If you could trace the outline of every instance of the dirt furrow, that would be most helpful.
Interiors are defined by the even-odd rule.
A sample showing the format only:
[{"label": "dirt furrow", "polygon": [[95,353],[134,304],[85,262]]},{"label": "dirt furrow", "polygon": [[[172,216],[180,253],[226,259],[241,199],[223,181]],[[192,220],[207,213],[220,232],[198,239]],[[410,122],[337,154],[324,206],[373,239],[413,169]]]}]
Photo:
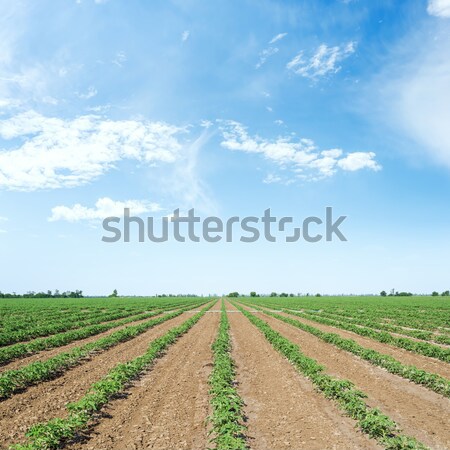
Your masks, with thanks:
[{"label": "dirt furrow", "polygon": [[311,320],[292,315],[286,314],[281,312],[277,312],[278,314],[285,315],[317,328],[325,332],[329,332],[338,334],[344,338],[351,339],[363,346],[391,356],[395,358],[403,364],[412,365],[429,372],[434,373],[450,379],[450,365],[437,359],[421,355],[391,345],[378,342],[369,338],[363,337],[355,333],[335,327],[321,324]]},{"label": "dirt furrow", "polygon": [[15,370],[37,361],[43,361],[64,352],[69,351],[74,348],[80,346],[90,343],[107,336],[128,326],[134,326],[159,317],[164,314],[160,314],[150,318],[138,320],[122,325],[116,327],[109,330],[89,337],[74,341],[66,345],[52,348],[47,350],[43,350],[29,356],[22,357],[0,366],[0,374],[8,370]]},{"label": "dirt furrow", "polygon": [[132,359],[144,353],[151,341],[167,332],[170,328],[179,325],[192,315],[185,313],[156,326],[129,341],[117,345],[86,360],[80,365],[74,367],[58,378],[32,386],[25,391],[14,395],[10,398],[0,402],[0,448],[7,448],[7,444],[23,441],[24,432],[33,424],[46,421],[54,417],[64,417],[66,413],[65,405],[69,402],[77,401],[84,395],[91,384],[101,378],[116,365]]},{"label": "dirt furrow", "polygon": [[397,422],[406,434],[415,437],[433,449],[450,449],[450,422],[449,418],[450,400],[400,377],[372,365],[351,354],[322,341],[318,338],[297,328],[261,313],[257,315],[268,322],[270,326],[292,342],[298,344],[305,355],[315,359],[324,366],[327,374],[352,381],[356,387],[368,395],[366,402],[373,407],[377,407],[384,413]]},{"label": "dirt furrow", "polygon": [[220,314],[206,314],[193,328],[168,350],[166,355],[157,361],[151,370],[132,386],[121,399],[114,400],[105,410],[103,417],[84,442],[79,442],[69,447],[80,450],[99,450],[158,449],[163,450],[172,449],[205,450],[208,446],[207,426],[206,419],[210,412],[207,380],[211,371],[213,358],[211,347],[218,330]]},{"label": "dirt furrow", "polygon": [[[275,351],[260,332],[241,314],[229,314],[230,326],[233,345],[232,356],[237,365],[237,374],[238,390],[246,405],[244,410],[248,418],[248,432],[250,448],[257,450],[269,450],[306,449],[310,450],[339,449],[375,449],[380,448],[376,442],[368,438],[356,429],[354,421],[343,415],[336,405],[317,392],[310,381],[300,375],[285,358]],[[229,303],[226,309],[235,309]]]}]

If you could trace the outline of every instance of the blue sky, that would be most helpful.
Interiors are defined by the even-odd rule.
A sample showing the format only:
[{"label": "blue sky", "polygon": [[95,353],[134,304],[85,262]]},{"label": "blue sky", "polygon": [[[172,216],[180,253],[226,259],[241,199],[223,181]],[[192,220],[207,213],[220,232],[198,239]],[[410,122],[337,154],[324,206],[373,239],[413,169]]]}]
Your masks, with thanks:
[{"label": "blue sky", "polygon": [[[244,1],[240,2],[77,0],[0,2],[0,238],[1,260],[0,291],[81,289],[88,294],[107,294],[115,288],[122,294],[260,292],[376,293],[393,288],[421,293],[449,289],[450,211],[450,0],[412,0]],[[342,227],[349,242],[246,243],[103,243],[102,218],[120,213],[125,205],[143,217],[169,215],[177,206],[183,211],[193,208],[203,216],[261,216],[267,207],[277,216],[292,216],[299,221],[310,215],[324,216],[325,206],[332,206],[336,214],[349,216]]]}]

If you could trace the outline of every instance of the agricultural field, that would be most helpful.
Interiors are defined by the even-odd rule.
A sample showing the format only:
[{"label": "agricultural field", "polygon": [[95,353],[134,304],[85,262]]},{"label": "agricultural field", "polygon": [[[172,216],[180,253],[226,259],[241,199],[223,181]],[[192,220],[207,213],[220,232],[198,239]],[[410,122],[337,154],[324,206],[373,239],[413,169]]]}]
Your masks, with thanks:
[{"label": "agricultural field", "polygon": [[450,449],[450,301],[444,297],[259,297],[217,298],[201,297],[131,298],[119,297],[92,299],[0,299],[0,449],[67,449],[75,450],[174,449],[282,450],[293,449]]}]

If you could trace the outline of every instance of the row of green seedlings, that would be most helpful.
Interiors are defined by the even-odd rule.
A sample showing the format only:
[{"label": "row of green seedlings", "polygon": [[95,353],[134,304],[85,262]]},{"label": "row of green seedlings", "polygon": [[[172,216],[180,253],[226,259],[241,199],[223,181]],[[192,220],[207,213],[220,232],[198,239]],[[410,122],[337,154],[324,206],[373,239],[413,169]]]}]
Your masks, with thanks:
[{"label": "row of green seedlings", "polygon": [[[281,298],[274,299],[270,298],[263,298],[259,299],[263,304],[272,306],[279,309],[281,307],[316,313],[325,309],[326,312],[342,316],[346,318],[351,317],[363,318],[373,320],[380,322],[387,318],[389,322],[399,326],[421,330],[435,331],[440,325],[444,327],[448,325],[448,309],[442,308],[432,308],[422,305],[401,305],[396,301],[389,301],[389,305],[380,307],[378,303],[372,300],[368,303],[360,300],[356,297],[339,300],[334,299],[331,303],[322,301],[316,299],[310,300],[306,297],[301,298],[285,300]],[[445,329],[440,331],[445,333]]]},{"label": "row of green seedlings", "polygon": [[426,321],[421,311],[423,307],[416,307],[408,306],[404,308],[391,307],[365,310],[359,308],[355,310],[346,308],[342,309],[330,308],[327,307],[326,311],[335,315],[341,316],[345,318],[352,317],[374,320],[380,322],[386,319],[395,326],[405,327],[423,331],[435,331],[439,326],[439,324],[444,325],[448,323],[445,319],[448,310],[442,309],[431,309],[427,308]]},{"label": "row of green seedlings", "polygon": [[57,347],[63,346],[72,342],[96,335],[129,323],[150,318],[163,312],[162,310],[154,310],[156,311],[131,316],[118,321],[103,323],[97,325],[93,325],[61,333],[58,333],[48,337],[40,338],[27,342],[14,344],[10,346],[0,348],[0,364],[5,364],[15,359],[30,355],[37,352]]},{"label": "row of green seedlings", "polygon": [[353,332],[359,335],[370,338],[385,344],[389,344],[422,355],[439,359],[446,362],[450,362],[450,349],[440,347],[440,346],[424,342],[418,342],[407,338],[394,336],[387,332],[374,330],[366,327],[362,327],[348,323],[327,318],[316,315],[290,310],[282,310],[284,312],[308,319],[322,324],[336,327]]},{"label": "row of green seedlings", "polygon": [[214,357],[213,368],[209,378],[212,413],[209,419],[212,425],[210,432],[213,436],[212,441],[215,445],[216,450],[244,450],[248,449],[245,434],[246,428],[244,424],[244,415],[243,411],[244,403],[239,395],[235,386],[235,366],[230,354],[231,350],[231,341],[229,331],[229,323],[224,303],[222,300],[222,306],[220,324],[218,334],[216,339],[212,346]]},{"label": "row of green seedlings", "polygon": [[162,336],[151,342],[145,354],[138,357],[126,363],[118,364],[102,379],[91,386],[87,393],[81,400],[67,405],[68,413],[68,418],[57,418],[32,426],[26,434],[28,441],[25,445],[16,444],[9,448],[17,450],[50,450],[57,449],[66,442],[76,437],[77,433],[87,428],[90,421],[113,397],[123,391],[129,383],[147,369],[171,345],[182,335],[188,331],[205,313],[213,305],[211,303],[179,326],[173,328]]},{"label": "row of green seedlings", "polygon": [[324,332],[314,327],[294,319],[290,317],[282,316],[276,313],[256,307],[255,308],[261,310],[266,314],[316,336],[322,340],[350,353],[354,354],[376,366],[382,367],[392,374],[398,375],[415,383],[425,386],[433,391],[446,397],[450,397],[450,380],[433,373],[428,372],[410,365],[405,365],[389,355],[383,354],[374,350],[363,347],[353,340],[342,337],[335,333]]},{"label": "row of green seedlings", "polygon": [[56,320],[63,320],[70,317],[75,322],[94,318],[106,312],[113,314],[124,311],[116,309],[110,309],[104,312],[104,308],[93,309],[89,309],[89,311],[80,311],[80,308],[64,312],[60,311],[58,308],[52,307],[53,308],[33,309],[28,311],[20,310],[16,313],[12,314],[8,314],[8,311],[2,310],[1,312],[2,316],[0,321],[2,330],[11,332],[28,328],[32,325],[39,326],[45,326]]},{"label": "row of green seedlings", "polygon": [[387,323],[383,323],[375,320],[356,317],[349,317],[338,315],[324,311],[317,313],[307,310],[306,313],[316,316],[326,317],[331,319],[363,326],[377,330],[387,331],[427,341],[435,342],[441,344],[450,345],[450,337],[443,335],[437,335],[429,331],[413,329],[406,329],[400,326]]},{"label": "row of green seedlings", "polygon": [[363,400],[367,396],[362,392],[355,389],[353,383],[348,380],[334,378],[324,372],[324,367],[319,365],[317,361],[303,354],[298,346],[290,341],[274,330],[264,321],[238,305],[235,305],[263,334],[276,350],[288,359],[298,371],[310,379],[315,386],[328,398],[336,400],[339,406],[352,418],[356,420],[361,430],[376,440],[388,450],[423,450],[428,448],[414,438],[401,433],[396,423],[377,409],[369,407]]},{"label": "row of green seedlings", "polygon": [[[106,312],[102,310],[82,313],[77,311],[69,316],[56,316],[47,321],[47,318],[43,323],[38,317],[43,314],[38,310],[25,319],[15,319],[17,331],[10,331],[6,326],[0,333],[0,346],[10,345],[19,342],[28,341],[35,338],[52,335],[57,333],[115,320],[155,310],[154,306],[150,305],[146,309],[141,308],[130,307],[111,310]],[[179,301],[164,304],[164,309],[183,307]],[[30,326],[29,321],[31,317],[34,326]],[[23,320],[24,326],[20,327]]]},{"label": "row of green seedlings", "polygon": [[6,371],[0,374],[0,399],[9,397],[14,394],[42,381],[54,378],[60,375],[65,371],[74,366],[79,364],[92,353],[106,350],[118,344],[129,340],[153,327],[178,316],[184,312],[199,306],[198,304],[175,311],[164,316],[153,319],[138,325],[133,325],[126,327],[96,341],[71,349],[70,351],[61,353],[44,361],[37,361],[29,364],[21,368]]},{"label": "row of green seedlings", "polygon": [[104,322],[119,319],[130,316],[137,313],[134,311],[126,311],[128,312],[105,313],[97,314],[88,318],[85,320],[76,320],[76,318],[72,317],[61,319],[56,319],[50,323],[44,325],[38,324],[33,327],[29,327],[24,329],[11,332],[6,330],[0,333],[0,346],[4,346],[40,337],[47,336],[58,333]]}]

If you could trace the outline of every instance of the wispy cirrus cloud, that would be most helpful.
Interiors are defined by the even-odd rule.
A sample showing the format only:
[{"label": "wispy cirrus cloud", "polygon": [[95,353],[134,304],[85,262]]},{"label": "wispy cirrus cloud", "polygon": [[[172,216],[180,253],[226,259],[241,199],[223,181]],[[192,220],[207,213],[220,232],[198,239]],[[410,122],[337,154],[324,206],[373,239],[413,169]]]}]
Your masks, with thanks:
[{"label": "wispy cirrus cloud", "polygon": [[[439,21],[419,30],[416,30],[402,40],[391,51],[388,64],[378,73],[368,85],[367,102],[376,107],[377,120],[388,125],[396,134],[400,133],[404,142],[406,138],[418,145],[409,145],[403,151],[405,156],[415,165],[423,159],[450,169],[450,58],[450,41],[446,21]],[[363,103],[362,108],[367,108]]]},{"label": "wispy cirrus cloud", "polygon": [[263,66],[270,57],[279,52],[279,48],[275,47],[269,47],[260,52],[259,56],[259,60],[255,67],[257,69],[258,69]]},{"label": "wispy cirrus cloud", "polygon": [[[365,169],[376,171],[380,170],[381,166],[375,159],[375,152],[360,152],[346,153],[341,149],[319,150],[312,140],[303,138],[294,141],[291,136],[272,139],[266,139],[256,135],[251,137],[248,133],[247,128],[237,121],[227,121],[221,125],[223,137],[221,146],[233,151],[240,151],[262,155],[268,160],[276,164],[281,168],[288,169],[298,178],[309,180],[314,180],[334,175],[339,169],[345,171],[354,171]],[[265,179],[265,183],[272,183],[281,180],[278,176],[272,173]]]},{"label": "wispy cirrus cloud", "polygon": [[77,96],[81,99],[87,100],[92,98],[96,96],[98,93],[97,89],[93,86],[89,86],[89,87],[86,92],[76,93]]},{"label": "wispy cirrus cloud", "polygon": [[104,220],[104,218],[113,216],[118,217],[122,216],[124,212],[124,208],[130,208],[131,214],[136,215],[152,212],[157,212],[162,210],[159,204],[150,202],[143,200],[137,200],[115,201],[108,197],[104,197],[97,200],[94,207],[87,207],[80,204],[76,204],[72,206],[66,206],[62,205],[52,208],[51,215],[48,219],[50,221],[66,221],[71,222]]},{"label": "wispy cirrus cloud", "polygon": [[271,45],[283,39],[287,34],[288,33],[280,33],[276,35],[269,41],[269,46],[261,51],[259,55],[259,59],[255,67],[257,69],[258,69],[264,65],[270,57],[274,55],[279,52],[279,48],[275,46]]},{"label": "wispy cirrus cloud", "polygon": [[189,39],[190,35],[190,31],[188,30],[186,30],[182,32],[181,37],[182,42],[186,42]]},{"label": "wispy cirrus cloud", "polygon": [[283,38],[287,36],[288,33],[280,33],[276,35],[269,41],[269,44],[273,44],[278,41],[282,40]]},{"label": "wispy cirrus cloud", "polygon": [[15,190],[31,191],[35,190],[79,186],[94,180],[108,171],[118,162],[125,159],[131,159],[143,164],[162,163],[173,163],[178,157],[182,146],[178,137],[187,130],[179,127],[161,122],[151,122],[143,120],[112,120],[94,115],[79,116],[73,119],[64,119],[44,116],[34,111],[28,111],[0,121],[0,138],[6,141],[13,140],[12,145],[2,149],[0,140],[0,187]]},{"label": "wispy cirrus cloud", "polygon": [[356,43],[352,41],[344,45],[340,46],[334,46],[330,47],[325,44],[321,44],[314,53],[310,57],[306,57],[304,51],[300,52],[290,61],[286,64],[287,69],[300,76],[314,80],[328,75],[337,73],[341,68],[339,63],[355,52]]}]

